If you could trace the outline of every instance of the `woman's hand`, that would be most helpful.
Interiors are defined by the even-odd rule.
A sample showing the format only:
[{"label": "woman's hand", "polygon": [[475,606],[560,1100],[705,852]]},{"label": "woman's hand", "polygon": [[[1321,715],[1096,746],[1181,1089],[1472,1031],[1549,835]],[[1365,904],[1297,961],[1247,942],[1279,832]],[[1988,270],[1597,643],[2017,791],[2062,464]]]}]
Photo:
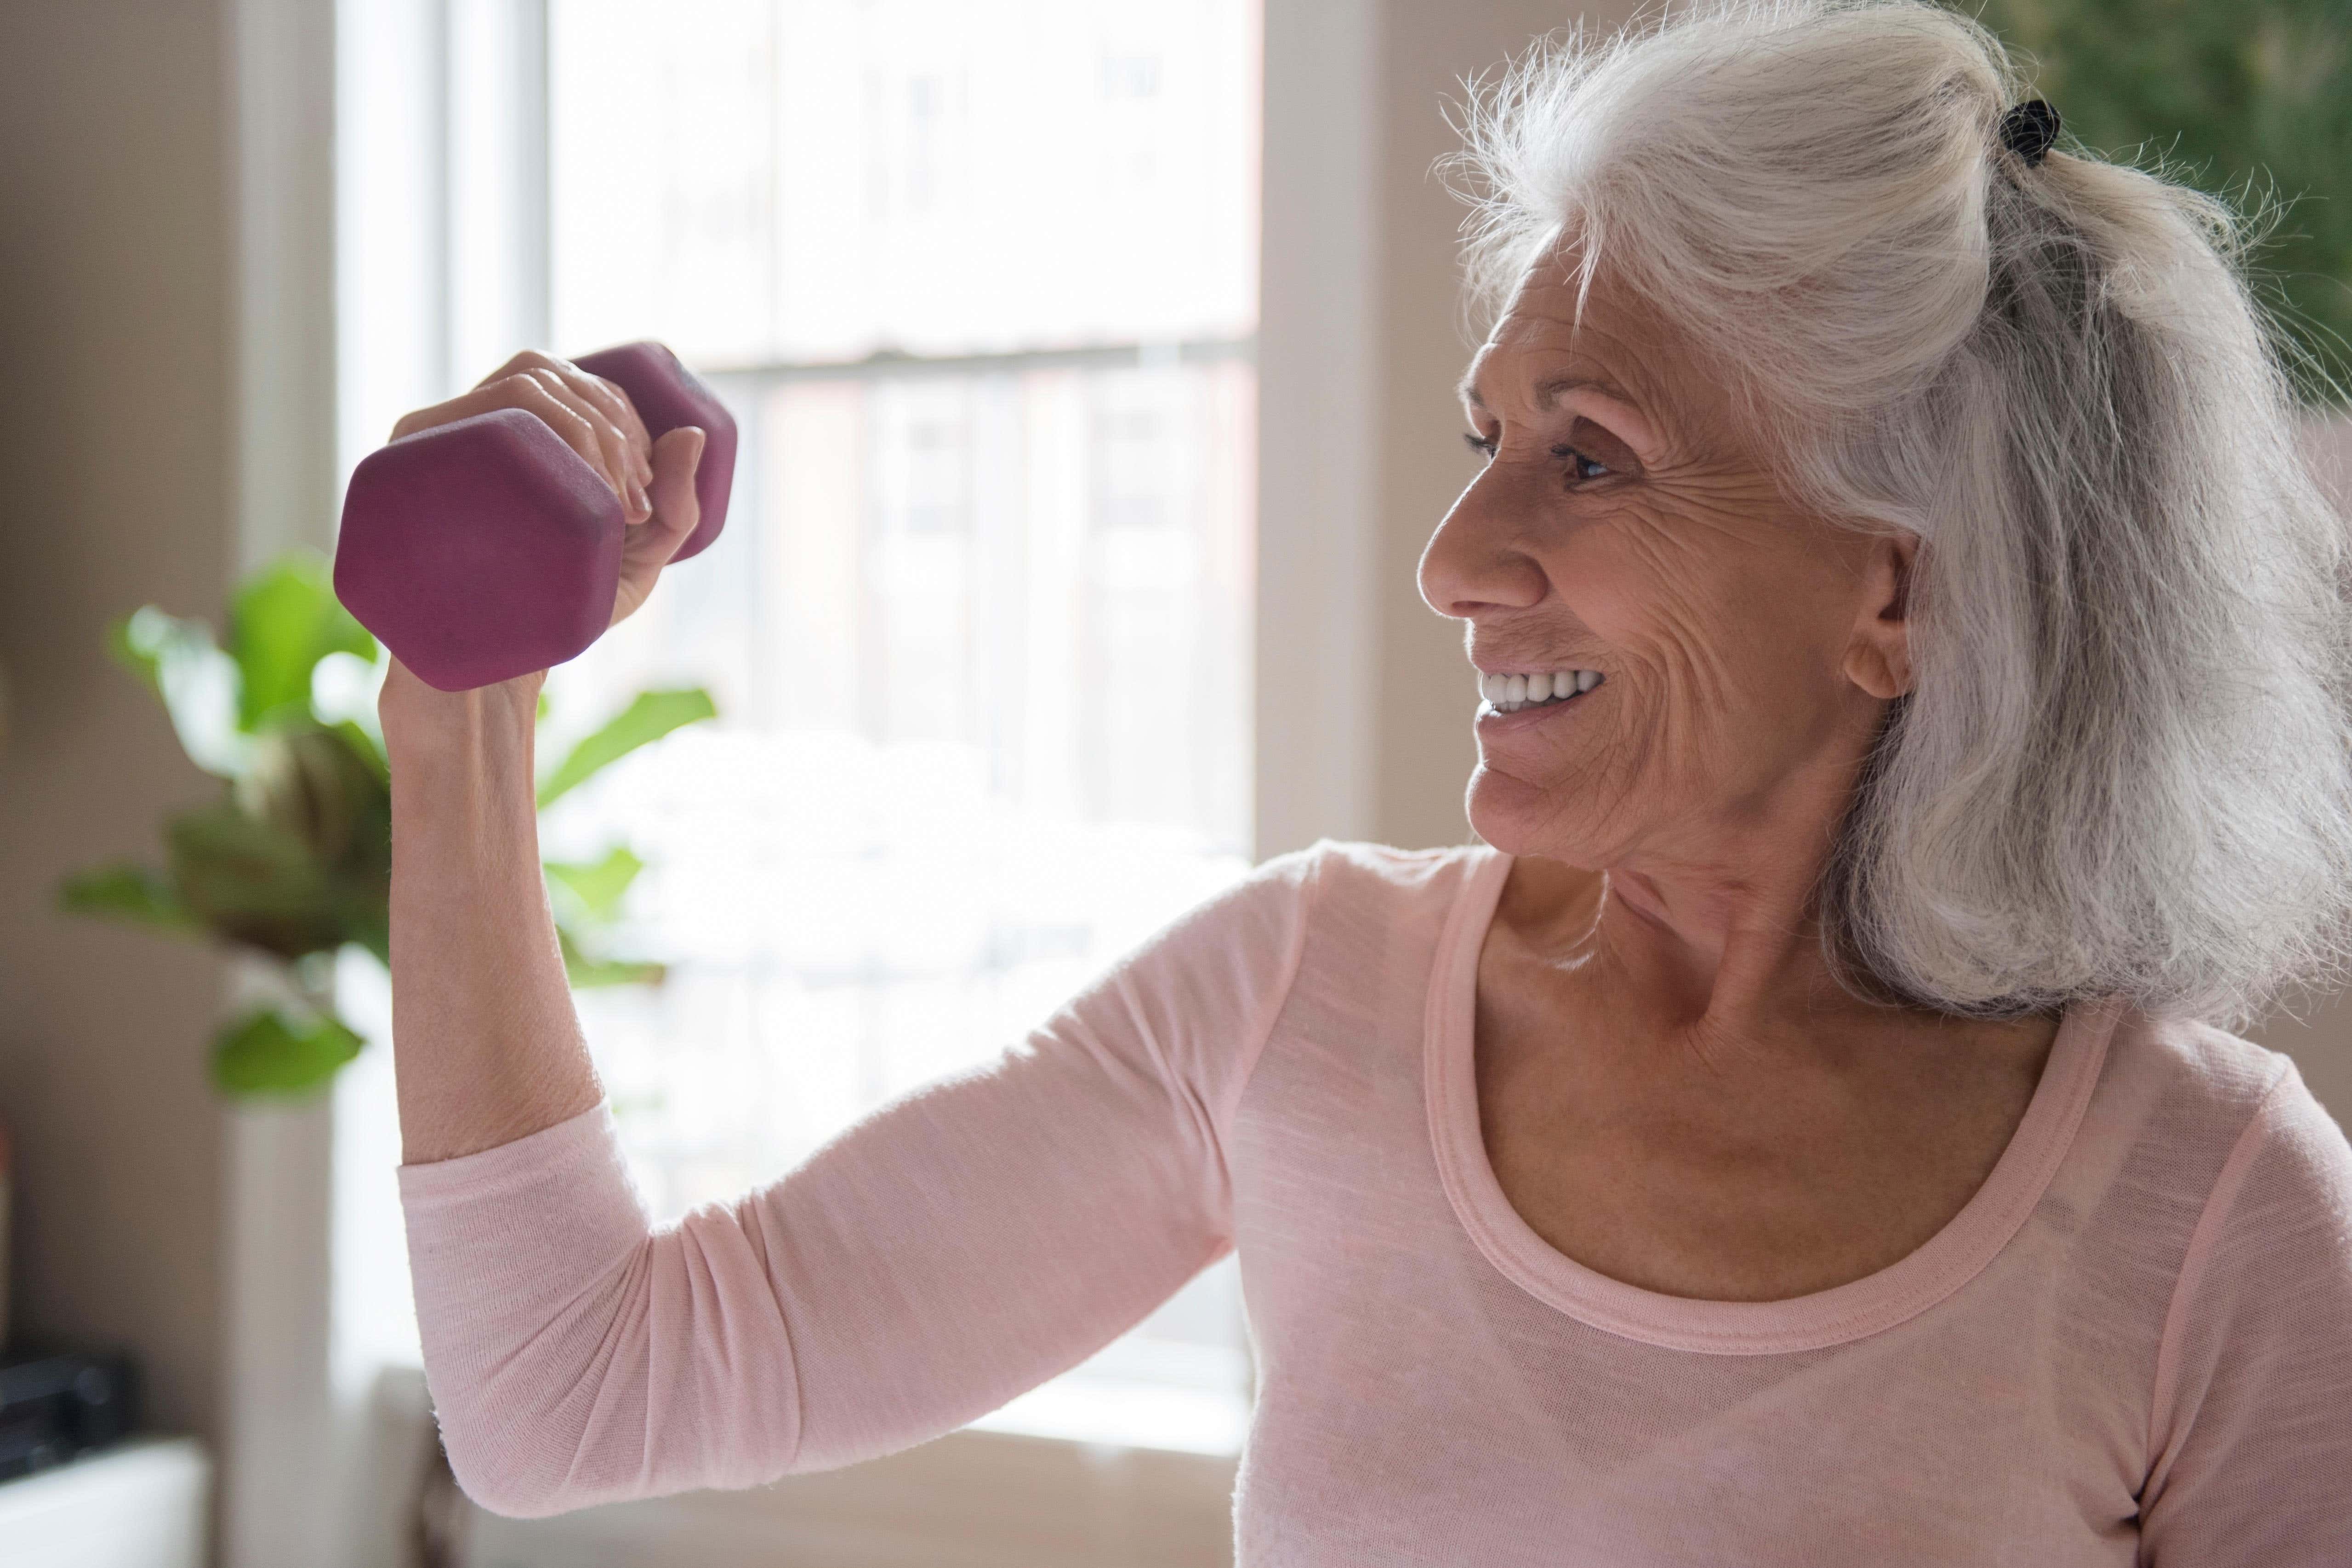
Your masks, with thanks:
[{"label": "woman's hand", "polygon": [[521,409],[541,419],[593,469],[623,502],[629,524],[642,524],[652,513],[646,489],[653,482],[652,442],[628,398],[615,384],[554,356],[526,349],[459,396],[404,416],[394,426],[391,437],[395,440],[461,419],[508,407]]},{"label": "woman's hand", "polygon": [[[626,618],[646,601],[662,569],[699,523],[694,480],[707,435],[696,426],[675,428],[654,440],[622,388],[561,358],[529,350],[521,352],[460,396],[404,415],[393,428],[394,440],[499,408],[515,407],[539,417],[594,470],[623,503],[625,529],[622,565],[609,626]],[[394,659],[379,706],[389,745],[435,717],[456,718],[469,708],[463,693],[437,693]],[[532,716],[546,672],[541,670],[485,689],[487,701]]]},{"label": "woman's hand", "polygon": [[610,624],[618,624],[646,601],[660,571],[699,522],[693,481],[706,438],[699,427],[681,426],[653,440],[623,389],[557,356],[522,351],[461,396],[403,416],[393,430],[394,440],[499,408],[519,408],[541,419],[591,467],[623,503],[626,531],[621,577]]}]

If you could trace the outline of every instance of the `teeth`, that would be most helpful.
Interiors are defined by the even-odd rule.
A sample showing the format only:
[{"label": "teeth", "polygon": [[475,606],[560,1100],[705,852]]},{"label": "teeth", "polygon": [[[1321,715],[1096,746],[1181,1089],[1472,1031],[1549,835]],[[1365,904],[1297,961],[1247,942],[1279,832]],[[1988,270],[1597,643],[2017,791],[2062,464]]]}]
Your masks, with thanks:
[{"label": "teeth", "polygon": [[1510,712],[1529,706],[1586,692],[1601,682],[1599,671],[1585,669],[1506,675],[1496,674],[1482,676],[1479,684],[1480,695],[1499,712]]}]

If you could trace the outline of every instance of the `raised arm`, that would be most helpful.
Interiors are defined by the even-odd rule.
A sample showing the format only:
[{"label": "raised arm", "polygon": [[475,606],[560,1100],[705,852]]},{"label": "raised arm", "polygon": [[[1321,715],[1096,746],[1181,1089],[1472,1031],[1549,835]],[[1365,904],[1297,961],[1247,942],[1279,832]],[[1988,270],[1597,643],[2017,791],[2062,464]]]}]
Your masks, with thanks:
[{"label": "raised arm", "polygon": [[[542,672],[457,694],[435,690],[395,660],[379,701],[391,773],[393,853],[390,911],[396,1076],[404,1157],[411,1162],[443,1159],[491,1147],[550,1126],[597,1103],[602,1094],[579,1035],[539,865],[532,739]],[[620,389],[554,357],[526,353],[457,399],[404,416],[395,437],[505,406],[526,409],[556,429],[623,500],[627,528],[614,621],[634,612],[698,518],[693,482],[705,436],[688,426],[652,442]]]},{"label": "raised arm", "polygon": [[[1231,1244],[1221,1130],[1300,961],[1311,853],[1282,858],[1160,932],[990,1067],[929,1086],[874,1114],[767,1190],[656,1231],[630,1185],[572,1006],[539,865],[531,741],[540,676],[444,694],[395,666],[381,700],[393,788],[392,956],[404,1206],[427,1377],[456,1476],[487,1507],[525,1515],[670,1489],[747,1484],[881,1453],[948,1431],[1081,1360],[1134,1323]],[[464,397],[404,419],[401,434],[500,405],[526,406],[557,428],[623,498],[630,521],[614,620],[634,610],[697,519],[692,481],[703,433],[688,426],[648,445],[624,396],[563,362],[526,355]]]},{"label": "raised arm", "polygon": [[696,1487],[750,1485],[894,1451],[947,1432],[1076,1363],[1134,1324],[1232,1245],[1223,1130],[1301,962],[1316,852],[1276,858],[1154,935],[989,1066],[922,1087],[866,1118],[770,1187],[660,1229],[649,1227],[601,1106],[497,1149],[401,1172],[427,1373],[453,1468],[468,1493],[493,1510],[528,1515]]}]

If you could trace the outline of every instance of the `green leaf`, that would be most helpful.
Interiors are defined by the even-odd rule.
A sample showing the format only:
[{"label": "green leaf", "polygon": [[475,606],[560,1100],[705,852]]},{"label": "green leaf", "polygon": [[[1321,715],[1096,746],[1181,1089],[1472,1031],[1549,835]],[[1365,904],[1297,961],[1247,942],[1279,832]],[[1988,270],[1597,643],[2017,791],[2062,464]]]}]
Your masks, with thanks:
[{"label": "green leaf", "polygon": [[716,705],[708,691],[699,688],[641,692],[619,716],[581,741],[540,788],[538,804],[541,809],[621,757],[685,725],[716,716]]},{"label": "green leaf", "polygon": [[[2339,0],[2233,0],[2227,5],[2169,0],[1992,0],[1964,8],[2032,59],[2032,95],[2045,98],[2063,114],[2066,139],[2144,168],[2158,168],[2257,218],[2254,231],[2263,240],[2252,256],[2253,292],[2272,313],[2305,401],[2325,406],[2341,402],[2336,384],[2352,376],[2352,12]],[[2264,208],[2282,220],[2264,230]]]},{"label": "green leaf", "polygon": [[351,652],[337,650],[324,654],[311,668],[310,713],[319,724],[335,730],[350,724],[363,733],[379,754],[383,750],[379,703],[383,681],[389,669],[388,658],[365,659]]},{"label": "green leaf", "polygon": [[232,785],[232,796],[241,811],[299,839],[320,867],[334,870],[380,868],[389,877],[389,784],[364,734],[348,725],[331,730],[307,725],[277,729],[257,739],[255,754],[245,776]]},{"label": "green leaf", "polygon": [[151,605],[110,626],[110,648],[116,658],[161,698],[184,752],[199,767],[222,777],[236,778],[250,760],[251,739],[240,731],[237,710],[239,678],[236,663],[215,646],[211,628],[203,621],[175,617]]},{"label": "green leaf", "polygon": [[559,923],[559,942],[570,985],[579,989],[626,984],[659,984],[667,978],[667,965],[658,963],[601,958],[590,955],[580,947],[572,931]]},{"label": "green leaf", "polygon": [[362,939],[350,905],[301,839],[283,828],[248,816],[227,801],[173,817],[165,824],[173,877],[186,904],[217,934],[289,960]]},{"label": "green leaf", "polygon": [[331,731],[342,737],[352,752],[363,764],[371,774],[389,790],[388,763],[378,735],[352,720],[345,720],[330,727]]},{"label": "green leaf", "polygon": [[59,887],[58,905],[68,912],[118,921],[173,933],[200,934],[204,924],[184,904],[174,887],[164,878],[134,863],[123,862],[97,868],[69,878]]},{"label": "green leaf", "polygon": [[291,717],[310,720],[313,668],[327,655],[340,651],[373,660],[375,641],[335,599],[326,559],[308,551],[284,555],[245,582],[232,606],[229,650],[240,672],[239,713],[241,727],[250,733]]},{"label": "green leaf", "polygon": [[602,860],[592,863],[547,862],[543,868],[552,883],[575,902],[579,912],[593,921],[610,921],[617,917],[621,902],[646,864],[625,846],[615,846]]},{"label": "green leaf", "polygon": [[263,1009],[226,1026],[215,1037],[211,1076],[216,1088],[228,1095],[278,1095],[300,1093],[321,1087],[362,1049],[362,1039],[337,1019],[324,1017],[298,1021],[275,1009]]},{"label": "green leaf", "polygon": [[352,942],[367,951],[388,969],[391,963],[388,913],[383,901],[378,901],[370,909],[354,909],[346,911],[346,924]]}]

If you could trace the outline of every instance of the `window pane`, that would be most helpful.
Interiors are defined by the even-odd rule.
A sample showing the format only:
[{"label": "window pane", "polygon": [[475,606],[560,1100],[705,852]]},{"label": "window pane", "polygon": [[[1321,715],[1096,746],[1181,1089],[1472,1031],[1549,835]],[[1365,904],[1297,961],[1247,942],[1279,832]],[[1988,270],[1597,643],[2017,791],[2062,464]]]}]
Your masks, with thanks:
[{"label": "window pane", "polygon": [[[707,554],[668,574],[646,607],[551,680],[559,726],[584,730],[640,687],[698,680],[712,686],[726,717],[625,761],[550,814],[549,852],[588,859],[625,840],[651,864],[633,896],[633,949],[673,965],[663,988],[583,992],[581,1012],[650,1203],[666,1216],[775,1176],[880,1101],[1018,1041],[1130,945],[1244,871],[1249,813],[1250,367],[1231,358],[1152,369],[1039,369],[903,379],[721,378],[743,424],[742,511]],[[1040,1393],[1025,1409],[1053,1429],[1098,1437],[1231,1447],[1244,1372],[1237,1290],[1229,1264],[1204,1277],[1097,1366],[1128,1383],[1116,1400],[1077,1385]],[[1156,1405],[1137,1406],[1137,1379],[1166,1388]]]},{"label": "window pane", "polygon": [[635,0],[554,0],[550,15],[555,341],[583,349],[639,336],[660,336],[693,362],[717,366],[856,359],[885,347],[925,354],[1246,335],[1255,326],[1256,0],[704,0],[655,8]]},{"label": "window pane", "polygon": [[[554,0],[551,12],[551,274],[556,341],[577,347],[656,335],[706,372],[741,426],[732,517],[717,546],[667,575],[647,606],[550,681],[557,729],[586,730],[646,685],[709,684],[723,715],[625,762],[561,805],[545,827],[551,854],[588,858],[626,840],[651,864],[630,899],[631,950],[671,964],[665,986],[583,992],[580,1009],[646,1197],[666,1216],[774,1177],[886,1099],[1014,1044],[1134,942],[1243,874],[1251,837],[1256,0],[1016,0],[980,7],[926,0],[709,0],[657,9],[610,0]],[[1236,1272],[1214,1267],[1092,1363],[1007,1407],[992,1424],[1226,1451],[1237,1445],[1246,1375]],[[984,362],[845,366],[881,349]]]}]

